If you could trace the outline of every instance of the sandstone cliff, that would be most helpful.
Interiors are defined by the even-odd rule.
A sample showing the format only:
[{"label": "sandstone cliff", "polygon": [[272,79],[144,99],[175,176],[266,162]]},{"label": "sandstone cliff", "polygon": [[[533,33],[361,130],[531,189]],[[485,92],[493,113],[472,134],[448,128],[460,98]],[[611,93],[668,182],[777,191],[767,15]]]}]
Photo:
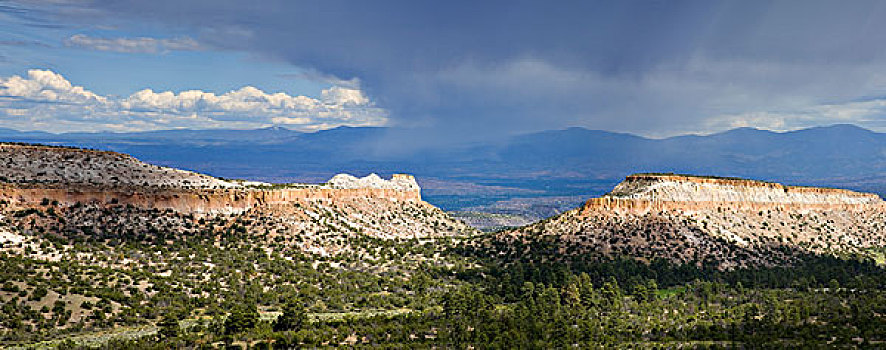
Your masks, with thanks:
[{"label": "sandstone cliff", "polygon": [[331,187],[337,189],[387,189],[403,191],[419,191],[420,188],[413,176],[406,174],[394,174],[391,180],[384,180],[374,173],[362,178],[357,178],[347,174],[338,174],[331,179],[326,183]]},{"label": "sandstone cliff", "polygon": [[589,253],[628,256],[643,259],[663,258],[678,263],[712,263],[724,269],[744,266],[789,264],[803,254],[864,254],[870,249],[886,246],[886,205],[877,195],[836,189],[784,186],[780,184],[749,180],[662,174],[640,174],[630,176],[607,195],[592,199],[581,207],[545,221],[499,234],[497,239],[533,241],[554,239],[563,254]]},{"label": "sandstone cliff", "polygon": [[[134,235],[167,220],[167,216],[194,218],[221,218],[225,221],[244,216],[255,218],[247,230],[303,236],[306,250],[328,253],[332,244],[321,239],[310,239],[332,234],[358,233],[380,238],[418,238],[453,235],[471,231],[469,227],[422,200],[418,184],[411,175],[398,174],[388,181],[373,174],[362,179],[340,173],[325,184],[272,184],[220,179],[187,171],[150,165],[120,153],[20,144],[0,144],[0,151],[6,166],[0,169],[0,214],[35,213],[51,209],[54,215],[41,215],[37,222],[13,222],[13,226],[52,231],[60,227],[77,233],[81,226],[90,228],[90,232],[130,232]],[[192,222],[162,223],[177,233],[187,233],[200,226]],[[14,221],[29,219],[29,214],[10,215]],[[116,213],[110,217],[93,214],[104,212]]]},{"label": "sandstone cliff", "polygon": [[78,203],[102,203],[128,205],[144,208],[170,209],[186,213],[242,212],[259,205],[291,203],[297,200],[334,200],[363,198],[424,203],[421,199],[420,188],[412,176],[398,173],[390,180],[384,180],[374,174],[360,179],[344,174],[336,175],[325,185],[295,184],[277,184],[224,180],[192,172],[147,164],[127,155],[111,152],[36,145],[0,144],[0,151],[4,164],[0,171],[0,200],[19,206],[31,206],[47,200],[67,205]]},{"label": "sandstone cliff", "polygon": [[840,189],[787,186],[781,184],[743,179],[719,178],[666,174],[639,174],[629,176],[608,194],[602,197],[589,200],[584,207],[583,211],[606,210],[627,211],[637,213],[667,210],[694,211],[721,208],[756,211],[760,210],[779,209],[803,211],[816,210],[866,210],[883,208],[884,202],[877,194],[863,193]]}]

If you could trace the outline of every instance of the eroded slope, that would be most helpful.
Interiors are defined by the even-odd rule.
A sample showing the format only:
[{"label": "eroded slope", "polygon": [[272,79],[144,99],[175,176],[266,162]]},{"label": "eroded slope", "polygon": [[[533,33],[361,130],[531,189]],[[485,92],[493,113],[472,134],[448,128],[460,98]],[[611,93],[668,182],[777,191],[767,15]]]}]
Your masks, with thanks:
[{"label": "eroded slope", "polygon": [[269,306],[296,294],[316,301],[310,307],[316,311],[401,310],[418,294],[441,293],[459,282],[446,278],[430,287],[426,273],[434,269],[446,270],[463,263],[444,253],[453,239],[475,231],[420,198],[420,189],[411,176],[402,174],[386,180],[374,175],[362,178],[339,176],[328,184],[267,184],[220,180],[203,175],[149,165],[116,153],[27,145],[3,145],[6,166],[0,187],[0,260],[7,274],[0,287],[0,339],[38,340],[60,334],[156,322],[160,309],[174,303],[201,317],[221,316],[233,300],[246,299]]},{"label": "eroded slope", "polygon": [[0,143],[0,182],[20,184],[108,186],[128,186],[194,188],[230,188],[240,186],[231,182],[192,172],[144,163],[130,156],[113,152],[35,145]]},{"label": "eroded slope", "polygon": [[790,264],[796,257],[807,254],[864,254],[870,249],[886,246],[886,213],[881,199],[875,195],[842,190],[785,186],[777,184],[745,180],[645,174],[629,177],[611,193],[603,197],[590,200],[582,207],[545,221],[499,234],[496,238],[511,242],[549,241],[559,247],[557,251],[565,256],[583,253],[592,253],[610,256],[628,256],[643,259],[661,258],[678,263],[710,263],[723,268],[782,265]]},{"label": "eroded slope", "polygon": [[[62,218],[61,223],[41,228],[48,232],[84,227],[96,232],[115,232],[123,230],[139,236],[149,230],[152,217],[175,213],[197,218],[246,215],[284,223],[288,234],[312,237],[325,230],[340,233],[356,232],[378,238],[421,238],[460,234],[472,230],[421,199],[421,190],[412,175],[396,174],[388,181],[374,174],[361,178],[340,174],[325,184],[272,184],[222,180],[196,173],[145,164],[129,156],[116,153],[67,148],[13,144],[0,144],[0,154],[7,167],[0,169],[0,200],[9,216],[52,209],[48,215],[41,215],[41,220],[57,216]],[[92,218],[78,214],[83,208],[92,208],[106,212],[106,217]],[[187,234],[191,227],[170,227],[169,231]],[[246,228],[260,232],[267,229],[261,225]],[[109,224],[108,220],[124,220],[118,225]]]}]

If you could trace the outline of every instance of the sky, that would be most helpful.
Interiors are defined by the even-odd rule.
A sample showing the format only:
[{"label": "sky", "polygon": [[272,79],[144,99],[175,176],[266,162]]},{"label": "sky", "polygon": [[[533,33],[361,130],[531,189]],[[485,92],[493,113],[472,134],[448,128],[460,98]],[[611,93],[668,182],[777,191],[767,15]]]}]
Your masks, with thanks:
[{"label": "sky", "polygon": [[576,126],[656,137],[692,133],[713,133],[740,126],[780,131],[847,122],[878,131],[886,131],[886,2],[878,1],[433,1],[179,1],[0,1],[0,127],[54,132],[224,128],[241,129],[280,126],[305,132],[343,126],[388,126],[420,131],[418,139],[473,139]]}]

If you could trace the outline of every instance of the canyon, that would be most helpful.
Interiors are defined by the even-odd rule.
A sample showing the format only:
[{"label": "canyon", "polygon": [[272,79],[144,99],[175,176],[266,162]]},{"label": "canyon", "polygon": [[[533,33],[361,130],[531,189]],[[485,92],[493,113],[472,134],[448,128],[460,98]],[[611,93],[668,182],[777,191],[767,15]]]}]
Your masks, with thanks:
[{"label": "canyon", "polygon": [[[146,164],[132,157],[112,152],[22,144],[1,144],[0,151],[6,162],[0,173],[0,205],[11,225],[31,231],[64,229],[83,236],[104,226],[135,236],[157,224],[165,225],[170,232],[188,232],[208,228],[196,223],[202,218],[223,218],[227,223],[249,217],[242,229],[248,232],[263,232],[287,240],[297,238],[303,250],[331,254],[347,250],[349,242],[340,238],[355,234],[387,239],[471,236],[476,230],[421,199],[421,189],[412,175],[394,174],[389,181],[373,174],[360,178],[342,173],[321,184],[288,183],[278,184],[217,178],[188,171]],[[743,179],[671,174],[642,173],[631,175],[605,195],[587,200],[582,206],[553,217],[521,227],[501,230],[486,237],[490,240],[503,240],[511,250],[515,242],[551,240],[561,247],[551,258],[585,254],[632,257],[645,260],[662,259],[681,264],[711,263],[725,269],[750,266],[771,266],[789,264],[802,254],[869,254],[871,249],[886,246],[886,204],[878,195],[840,189],[788,186],[777,183]],[[51,207],[54,215],[14,215],[28,210],[41,212]],[[188,218],[184,220],[167,220],[164,211]],[[100,216],[102,212],[114,212],[117,218]]]},{"label": "canyon", "polygon": [[[490,315],[512,311],[515,296],[533,301],[556,300],[557,309],[586,308],[587,320],[633,318],[641,335],[661,324],[659,310],[672,310],[663,323],[678,330],[693,325],[707,326],[725,319],[719,307],[778,285],[772,295],[803,292],[815,297],[838,283],[847,290],[879,291],[870,276],[880,276],[886,241],[886,211],[877,195],[837,189],[798,187],[745,179],[643,173],[629,176],[608,193],[564,213],[519,227],[484,234],[423,200],[421,187],[412,175],[394,174],[387,180],[373,173],[362,178],[340,173],[321,183],[273,183],[227,179],[149,164],[121,153],[23,144],[0,144],[0,262],[5,279],[0,288],[0,333],[13,345],[92,333],[111,349],[108,338],[125,338],[128,327],[145,327],[145,340],[163,331],[165,314],[200,323],[201,330],[179,327],[184,334],[219,334],[232,305],[255,304],[262,317],[278,317],[287,300],[304,300],[304,310],[312,315],[307,327],[328,327],[341,321],[324,321],[332,313],[351,320],[360,317],[376,328],[380,319],[396,321],[382,339],[402,329],[405,321],[420,319],[429,328],[400,335],[407,343],[422,339],[433,345],[440,318],[450,316],[458,298],[475,298],[493,313],[477,319],[488,324]],[[716,295],[713,303],[692,304],[695,297],[740,278],[739,293]],[[348,329],[324,344],[349,344],[355,331]],[[809,301],[809,305],[833,305],[842,314],[851,314],[841,303]],[[750,307],[765,303],[754,298],[741,303]],[[581,332],[605,329],[594,323]],[[575,282],[560,289],[548,286]],[[635,310],[652,310],[634,317]],[[468,296],[478,290],[491,294]]]}]

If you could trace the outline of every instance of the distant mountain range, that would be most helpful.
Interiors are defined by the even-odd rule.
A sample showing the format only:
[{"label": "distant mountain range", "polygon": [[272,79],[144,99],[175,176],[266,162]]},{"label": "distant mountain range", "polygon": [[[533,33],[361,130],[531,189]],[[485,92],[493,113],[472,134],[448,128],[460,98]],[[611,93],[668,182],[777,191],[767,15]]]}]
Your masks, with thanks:
[{"label": "distant mountain range", "polygon": [[886,194],[886,135],[851,125],[834,125],[781,133],[749,128],[741,128],[705,136],[693,135],[654,139],[628,134],[578,128],[524,134],[500,140],[414,149],[400,135],[408,134],[408,130],[388,128],[361,128],[343,127],[311,133],[303,133],[278,127],[252,130],[176,130],[130,133],[74,133],[56,134],[0,129],[0,140],[70,145],[124,152],[154,164],[190,169],[222,177],[279,182],[320,182],[339,172],[363,175],[373,172],[383,175],[399,172],[413,173],[422,185],[427,200],[448,210],[488,211],[537,217],[547,216],[578,205],[583,199],[602,194],[629,174],[639,172],[668,172],[743,177],[800,185],[831,186]]}]

